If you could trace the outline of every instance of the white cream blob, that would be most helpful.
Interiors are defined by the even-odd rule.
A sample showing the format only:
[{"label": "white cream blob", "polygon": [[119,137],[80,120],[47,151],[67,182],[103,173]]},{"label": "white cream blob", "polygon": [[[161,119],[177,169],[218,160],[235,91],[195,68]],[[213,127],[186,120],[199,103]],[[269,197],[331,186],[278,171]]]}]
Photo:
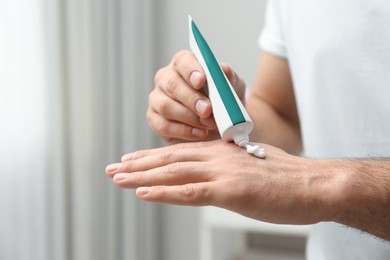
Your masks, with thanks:
[{"label": "white cream blob", "polygon": [[243,142],[238,145],[241,147],[246,148],[246,149],[249,154],[253,154],[255,156],[259,158],[265,158],[266,156],[265,149],[260,147],[259,145],[252,145],[247,142]]}]

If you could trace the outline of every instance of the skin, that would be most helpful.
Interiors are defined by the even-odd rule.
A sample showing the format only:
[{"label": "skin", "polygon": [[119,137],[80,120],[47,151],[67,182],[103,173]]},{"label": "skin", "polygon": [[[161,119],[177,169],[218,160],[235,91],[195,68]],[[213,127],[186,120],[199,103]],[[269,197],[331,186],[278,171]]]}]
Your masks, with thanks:
[{"label": "skin", "polygon": [[[297,156],[302,148],[299,121],[288,63],[286,60],[265,53],[261,55],[255,84],[246,102],[247,110],[255,124],[251,139],[260,142],[260,146],[265,148],[267,155],[265,160],[256,158],[234,144],[224,142],[218,138],[212,114],[210,100],[201,92],[206,80],[203,71],[191,52],[184,51],[177,54],[169,65],[156,73],[155,88],[150,95],[147,116],[151,128],[169,144],[176,144],[167,147],[134,152],[123,156],[121,162],[107,166],[106,171],[107,175],[113,178],[114,183],[121,188],[134,188],[138,197],[146,201],[195,206],[211,205],[225,208],[252,218],[273,223],[298,224],[311,224],[323,221],[334,221],[356,228],[390,241],[390,162],[386,160],[315,160]],[[244,99],[245,84],[228,65],[223,65],[224,70],[239,96]]]}]

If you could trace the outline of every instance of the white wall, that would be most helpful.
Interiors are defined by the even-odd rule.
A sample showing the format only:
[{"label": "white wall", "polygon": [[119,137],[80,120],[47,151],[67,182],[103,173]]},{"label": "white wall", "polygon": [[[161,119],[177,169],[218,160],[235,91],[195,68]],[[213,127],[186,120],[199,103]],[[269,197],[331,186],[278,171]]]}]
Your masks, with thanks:
[{"label": "white wall", "polygon": [[[248,0],[244,1],[229,1],[217,0],[209,1],[205,0],[191,1],[164,0],[155,2],[155,38],[156,48],[154,52],[156,56],[156,68],[167,65],[176,52],[183,49],[188,49],[188,30],[187,17],[190,13],[200,29],[220,62],[228,62],[244,79],[249,87],[253,82],[255,69],[257,64],[259,49],[257,45],[257,40],[263,24],[265,1]],[[181,259],[192,260],[199,259],[198,245],[199,233],[199,208],[194,208],[167,206],[161,206],[161,238],[162,260],[177,260]],[[225,233],[217,237],[225,240],[218,244],[218,248],[224,248],[223,242],[227,250],[236,239],[227,237]],[[222,251],[220,257],[224,256]]]}]

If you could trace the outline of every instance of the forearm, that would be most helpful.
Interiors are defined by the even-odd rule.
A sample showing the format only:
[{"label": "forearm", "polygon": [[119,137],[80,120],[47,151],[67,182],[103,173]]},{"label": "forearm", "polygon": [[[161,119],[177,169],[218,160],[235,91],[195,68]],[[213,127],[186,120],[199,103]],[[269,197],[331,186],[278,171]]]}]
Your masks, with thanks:
[{"label": "forearm", "polygon": [[302,149],[301,135],[300,134],[299,126],[294,126],[293,122],[290,122],[275,111],[267,102],[253,95],[247,99],[247,109],[254,123],[254,128],[251,134],[251,140],[253,141],[265,143],[275,146],[282,149],[291,154],[299,154]]},{"label": "forearm", "polygon": [[246,104],[247,109],[255,125],[251,138],[256,141],[270,144],[278,147],[292,154],[299,154],[302,148],[300,132],[300,126],[294,92],[293,84],[290,73],[288,60],[278,57],[264,51],[260,57],[255,81],[248,98]]},{"label": "forearm", "polygon": [[334,181],[325,184],[325,194],[317,194],[320,196],[326,196],[327,205],[332,208],[331,213],[327,210],[324,221],[334,221],[367,232],[384,239],[390,240],[390,160],[335,160],[321,162],[318,168],[322,171],[335,176]]}]

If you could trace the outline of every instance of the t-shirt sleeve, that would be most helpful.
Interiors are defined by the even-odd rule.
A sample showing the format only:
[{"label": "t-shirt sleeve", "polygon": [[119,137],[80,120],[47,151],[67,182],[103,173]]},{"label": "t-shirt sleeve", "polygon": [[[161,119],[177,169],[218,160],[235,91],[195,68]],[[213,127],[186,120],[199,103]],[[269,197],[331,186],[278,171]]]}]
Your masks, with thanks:
[{"label": "t-shirt sleeve", "polygon": [[287,52],[285,43],[283,35],[282,24],[281,10],[279,5],[281,1],[279,0],[269,0],[267,4],[265,16],[265,26],[260,35],[258,42],[261,49],[272,54],[285,58],[287,57]]}]

